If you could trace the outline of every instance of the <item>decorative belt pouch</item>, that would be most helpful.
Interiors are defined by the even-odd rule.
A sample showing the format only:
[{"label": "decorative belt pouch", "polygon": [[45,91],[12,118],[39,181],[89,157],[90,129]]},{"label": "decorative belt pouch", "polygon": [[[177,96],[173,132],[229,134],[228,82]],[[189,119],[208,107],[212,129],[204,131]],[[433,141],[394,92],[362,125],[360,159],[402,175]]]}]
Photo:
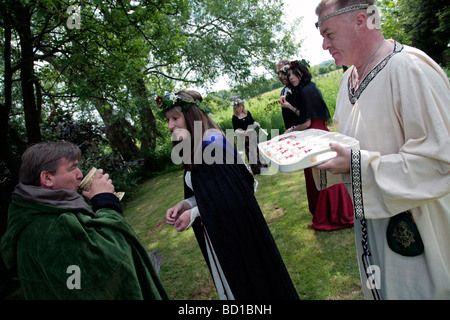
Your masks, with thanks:
[{"label": "decorative belt pouch", "polygon": [[390,219],[386,235],[388,244],[391,250],[401,255],[411,257],[418,256],[424,252],[424,246],[418,229],[413,219],[411,212],[409,210],[395,216]]}]

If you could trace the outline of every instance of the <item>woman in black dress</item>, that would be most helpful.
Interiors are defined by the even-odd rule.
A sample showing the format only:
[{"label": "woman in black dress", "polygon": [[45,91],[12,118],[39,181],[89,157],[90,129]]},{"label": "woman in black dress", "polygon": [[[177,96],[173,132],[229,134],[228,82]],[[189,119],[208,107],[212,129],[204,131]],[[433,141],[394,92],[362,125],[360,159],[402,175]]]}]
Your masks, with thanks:
[{"label": "woman in black dress", "polygon": [[234,113],[232,119],[233,128],[238,136],[238,140],[240,138],[244,145],[245,151],[251,170],[254,175],[261,173],[261,168],[262,166],[259,158],[259,154],[257,146],[258,142],[257,132],[253,128],[249,129],[248,126],[251,125],[259,125],[259,123],[254,120],[250,112],[245,107],[245,100],[237,99],[233,102]]},{"label": "woman in black dress", "polygon": [[[276,300],[299,299],[296,291],[255,197],[253,187],[254,179],[230,143],[206,113],[207,107],[202,101],[201,95],[194,91],[181,91],[173,95],[164,96],[157,99],[168,121],[169,128],[173,133],[174,144],[184,143],[190,145],[190,155],[184,164],[185,170],[184,183],[185,199],[168,209],[166,215],[167,223],[173,224],[176,230],[181,232],[192,226],[201,250],[212,276],[220,299],[233,299]],[[216,157],[218,153],[224,157],[212,163],[205,159],[210,155]],[[203,161],[195,163],[196,152],[203,153]],[[194,128],[200,122],[203,129],[198,133]],[[201,139],[200,148],[195,148],[197,139]],[[234,162],[228,160],[234,158]]]},{"label": "woman in black dress", "polygon": [[[280,100],[284,122],[285,122],[286,132],[299,131],[310,129],[318,129],[328,131],[327,120],[330,119],[330,113],[320,91],[311,79],[312,78],[305,62],[293,61],[282,69],[285,71],[288,77],[288,85],[293,92],[285,98],[282,96]],[[343,184],[336,185],[321,191],[317,191],[312,172],[312,168],[305,168],[304,172],[309,208],[310,211],[313,216],[312,228],[317,230],[328,231],[352,227],[354,222],[353,215],[353,205],[347,190]]]}]

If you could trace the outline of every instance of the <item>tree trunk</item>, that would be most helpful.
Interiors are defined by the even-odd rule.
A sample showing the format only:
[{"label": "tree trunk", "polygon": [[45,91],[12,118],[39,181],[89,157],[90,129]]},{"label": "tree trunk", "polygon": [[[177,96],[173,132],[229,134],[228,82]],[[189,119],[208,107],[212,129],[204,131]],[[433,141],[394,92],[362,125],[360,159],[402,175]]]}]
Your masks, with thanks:
[{"label": "tree trunk", "polygon": [[107,102],[101,99],[94,99],[94,103],[97,110],[102,118],[105,125],[106,131],[106,135],[112,146],[120,153],[122,157],[125,161],[129,161],[137,158],[139,154],[139,150],[130,135],[125,131],[134,131],[134,129],[130,123],[125,119],[117,117],[113,115],[111,107],[105,108]]},{"label": "tree trunk", "polygon": [[[116,121],[111,124],[107,125],[105,123],[106,129],[106,135],[112,146],[115,147],[125,161],[129,161],[137,159],[139,154],[139,150],[134,142],[129,135],[125,134],[123,130],[124,126],[129,126],[131,129],[131,126],[126,120],[122,119],[116,119]],[[104,117],[104,115],[101,116]]]},{"label": "tree trunk", "polygon": [[31,13],[28,7],[24,7],[18,2],[14,7],[16,29],[19,35],[21,51],[21,82],[24,110],[28,142],[33,143],[40,142],[42,139],[40,128],[41,111],[36,102],[36,98],[34,88],[35,81],[34,68],[33,40],[31,32]]},{"label": "tree trunk", "polygon": [[155,117],[152,111],[151,107],[149,103],[149,99],[147,89],[144,80],[140,78],[134,88],[134,95],[137,100],[137,104],[139,108],[139,112],[142,125],[142,131],[140,135],[141,145],[141,151],[147,151],[156,148],[156,139],[158,136]]},{"label": "tree trunk", "polygon": [[[0,172],[0,237],[3,235],[6,230],[9,205],[11,201],[11,194],[15,186],[18,182],[19,176],[20,162],[15,155],[9,143],[8,131],[9,125],[9,116],[12,105],[12,75],[13,73],[11,65],[11,42],[12,32],[11,25],[10,14],[6,5],[0,8],[0,14],[3,19],[5,40],[4,45],[4,104],[0,103],[0,161],[3,161],[9,172]],[[0,259],[0,271],[3,270],[0,276],[0,285],[12,275],[6,274],[2,259]]]},{"label": "tree trunk", "polygon": [[[139,150],[132,138],[127,132],[133,132],[134,129],[130,123],[125,119],[113,115],[111,107],[105,108],[108,103],[106,100],[99,98],[93,98],[91,100],[102,119],[106,129],[106,135],[112,147],[116,149],[121,155],[124,160],[131,160],[137,158]],[[49,55],[44,60],[48,62],[57,70],[61,72],[68,72],[68,69],[64,70],[64,68],[58,64],[54,56]],[[47,54],[45,47],[40,49],[42,51]],[[81,82],[86,81],[83,79],[76,79]]]},{"label": "tree trunk", "polygon": [[12,78],[11,55],[11,26],[9,13],[6,10],[6,6],[0,10],[3,16],[5,27],[5,36],[4,59],[4,81],[5,97],[4,104],[0,104],[0,156],[11,174],[12,184],[16,184],[18,181],[20,162],[16,158],[8,142],[11,140],[8,137],[9,119],[9,115],[12,105]]}]

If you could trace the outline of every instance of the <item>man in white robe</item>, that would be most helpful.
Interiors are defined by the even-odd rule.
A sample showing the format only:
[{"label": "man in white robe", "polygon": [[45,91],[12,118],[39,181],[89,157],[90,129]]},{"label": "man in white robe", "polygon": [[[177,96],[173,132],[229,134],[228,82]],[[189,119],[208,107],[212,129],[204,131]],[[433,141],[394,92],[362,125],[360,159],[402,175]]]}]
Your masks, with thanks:
[{"label": "man in white robe", "polygon": [[[323,0],[316,10],[319,20],[317,25],[323,37],[323,49],[329,50],[338,65],[353,65],[346,72],[341,80],[334,119],[340,133],[356,138],[360,143],[360,150],[351,151],[338,145],[330,145],[337,154],[336,158],[316,167],[315,174],[317,186],[326,181],[329,186],[335,183],[344,182],[353,198],[355,209],[355,235],[362,285],[366,299],[450,299],[450,87],[447,75],[434,61],[421,51],[384,38],[380,31],[371,25],[368,12],[375,1],[356,1]],[[424,246],[424,252],[414,256],[406,256],[393,251],[387,242],[387,230],[391,217],[410,209]],[[370,255],[365,262],[363,256],[368,250]]]}]

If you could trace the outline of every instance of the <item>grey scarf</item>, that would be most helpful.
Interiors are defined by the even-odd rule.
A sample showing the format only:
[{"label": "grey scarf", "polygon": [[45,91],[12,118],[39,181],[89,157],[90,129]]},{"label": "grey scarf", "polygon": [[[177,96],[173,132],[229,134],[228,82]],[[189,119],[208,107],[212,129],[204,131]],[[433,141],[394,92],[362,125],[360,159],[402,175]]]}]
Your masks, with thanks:
[{"label": "grey scarf", "polygon": [[26,200],[33,201],[54,206],[58,207],[69,208],[84,208],[92,211],[91,207],[88,204],[81,195],[74,191],[61,189],[59,190],[51,190],[36,186],[27,185],[19,183],[14,190],[13,195],[17,196]]}]

